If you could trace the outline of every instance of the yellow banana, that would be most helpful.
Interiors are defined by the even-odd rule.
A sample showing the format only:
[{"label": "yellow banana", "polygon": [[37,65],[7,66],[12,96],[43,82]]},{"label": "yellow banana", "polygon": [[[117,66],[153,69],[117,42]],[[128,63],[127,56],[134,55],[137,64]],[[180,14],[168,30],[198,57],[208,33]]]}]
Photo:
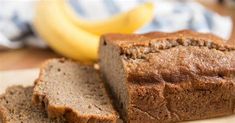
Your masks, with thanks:
[{"label": "yellow banana", "polygon": [[[50,46],[57,52],[64,56],[66,56],[72,58],[80,58],[82,57],[78,54],[80,53],[74,53],[74,50],[73,52],[72,47],[70,47],[62,41],[58,40],[61,38],[57,36],[57,33],[55,36],[55,32],[52,32],[54,31],[50,29],[50,25],[49,25],[45,22],[44,21],[43,14],[41,14],[41,12],[36,13],[39,15],[40,13],[40,16],[36,16],[33,23],[35,28],[36,29],[38,34],[42,37],[43,37],[43,39],[47,40],[48,45]],[[51,41],[56,41],[56,43],[55,43]],[[41,18],[38,18],[39,17]]]},{"label": "yellow banana", "polygon": [[[85,62],[91,62],[97,60],[98,56],[99,35],[106,32],[115,32],[128,33],[133,31],[138,27],[142,26],[144,21],[148,20],[149,16],[149,11],[145,13],[148,9],[144,7],[151,6],[147,4],[137,7],[139,12],[132,10],[128,13],[123,14],[113,17],[112,19],[103,21],[104,22],[90,23],[85,21],[81,21],[81,23],[77,23],[79,19],[74,20],[70,19],[76,16],[69,16],[68,11],[65,6],[64,0],[51,0],[49,1],[45,0],[41,0],[38,5],[35,18],[33,23],[36,30],[39,35],[47,42],[49,46],[57,52],[67,57]],[[147,16],[142,16],[145,14],[148,14]],[[136,22],[138,24],[132,24]],[[142,17],[140,20],[140,16]]]},{"label": "yellow banana", "polygon": [[52,0],[48,1],[44,0],[46,1],[40,1],[38,7],[36,14],[37,14],[35,18],[34,25],[36,29],[38,34],[46,41],[47,41],[50,46],[56,51],[61,54],[74,59],[86,62],[92,61],[96,60],[98,56],[97,53],[99,41],[99,37],[83,30],[73,25],[64,15],[65,14],[61,14],[59,9],[56,5],[56,0]]},{"label": "yellow banana", "polygon": [[78,17],[74,12],[71,7],[70,5],[69,7],[68,1],[64,0],[58,0],[57,6],[58,5],[62,11],[60,12],[64,12],[67,17],[70,20],[77,26],[85,30],[95,34],[100,35],[106,33],[132,33],[138,29],[152,20],[154,11],[154,7],[153,3],[148,2],[140,5],[131,10],[128,11],[117,15],[110,18],[106,20],[95,22],[90,22]]}]

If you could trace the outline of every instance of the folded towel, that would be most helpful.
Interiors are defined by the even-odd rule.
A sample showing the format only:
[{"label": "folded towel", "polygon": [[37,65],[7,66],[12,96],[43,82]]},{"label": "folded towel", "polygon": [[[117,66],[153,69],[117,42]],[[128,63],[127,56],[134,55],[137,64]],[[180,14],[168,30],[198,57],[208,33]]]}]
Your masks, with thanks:
[{"label": "folded towel", "polygon": [[[188,1],[158,0],[153,0],[155,7],[155,14],[154,18],[151,23],[138,30],[136,33],[143,33],[151,31],[156,31],[171,32],[183,29],[189,29],[200,32],[209,32],[219,36],[227,40],[230,36],[232,31],[232,22],[231,17],[218,15],[218,14],[207,9],[198,3],[192,0]],[[36,1],[15,1],[1,0],[0,3],[1,7],[0,16],[0,49],[14,49],[19,48],[25,45],[25,44],[32,45],[39,47],[45,47],[46,45],[38,38],[34,35],[33,28],[31,24],[33,18]],[[150,0],[126,0],[128,1],[120,0],[68,0],[68,2],[74,10],[78,15],[85,18],[89,20],[98,20],[107,18],[115,14],[126,11],[134,7],[139,4],[143,3]]]}]

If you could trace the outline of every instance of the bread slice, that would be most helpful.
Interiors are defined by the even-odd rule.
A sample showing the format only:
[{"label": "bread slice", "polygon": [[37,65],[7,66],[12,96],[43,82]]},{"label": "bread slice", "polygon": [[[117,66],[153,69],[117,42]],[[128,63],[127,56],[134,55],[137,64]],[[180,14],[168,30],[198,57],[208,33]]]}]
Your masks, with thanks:
[{"label": "bread slice", "polygon": [[43,103],[47,110],[50,117],[56,117],[63,116],[70,122],[88,123],[99,122],[116,122],[118,116],[104,87],[104,83],[100,78],[97,70],[94,69],[93,66],[86,65],[82,65],[78,63],[69,60],[59,59],[53,59],[46,62],[41,69],[39,79],[36,81],[33,95],[35,95],[33,99],[35,103]]},{"label": "bread slice", "polygon": [[0,122],[2,119],[2,123],[47,123],[64,123],[64,120],[62,119],[49,119],[47,116],[45,109],[39,106],[32,105],[32,101],[31,103],[33,88],[31,87],[25,87],[27,88],[20,86],[11,86],[13,87],[9,87],[4,94],[0,96]]},{"label": "bread slice", "polygon": [[117,102],[123,118],[128,122],[145,122],[152,123],[175,122],[180,121],[202,119],[222,116],[232,114],[234,111],[235,73],[235,48],[224,44],[222,39],[219,38],[210,34],[203,34],[185,30],[173,33],[165,33],[155,32],[144,34],[109,34],[102,36],[99,49],[100,61],[100,70],[108,84]]}]

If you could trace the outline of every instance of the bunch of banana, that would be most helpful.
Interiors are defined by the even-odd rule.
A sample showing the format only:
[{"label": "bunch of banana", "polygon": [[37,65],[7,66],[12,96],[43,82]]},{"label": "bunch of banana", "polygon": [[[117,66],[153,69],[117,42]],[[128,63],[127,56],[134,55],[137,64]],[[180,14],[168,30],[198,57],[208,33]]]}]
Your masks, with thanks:
[{"label": "bunch of banana", "polygon": [[124,33],[131,33],[135,31],[151,20],[153,16],[153,4],[149,3],[142,4],[131,10],[127,12],[116,15],[106,20],[101,21],[97,22],[92,22],[86,21],[78,17],[71,8],[65,0],[41,0],[38,4],[35,18],[33,24],[37,33],[42,38],[47,42],[49,46],[57,52],[67,57],[84,62],[91,62],[97,60],[98,54],[99,37],[101,34],[113,32]]}]

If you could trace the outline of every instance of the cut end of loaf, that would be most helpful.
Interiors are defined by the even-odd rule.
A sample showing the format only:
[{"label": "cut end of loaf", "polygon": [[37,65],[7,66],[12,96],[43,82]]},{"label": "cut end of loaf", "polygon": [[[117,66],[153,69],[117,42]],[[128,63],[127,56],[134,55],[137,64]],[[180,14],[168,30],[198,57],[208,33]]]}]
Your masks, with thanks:
[{"label": "cut end of loaf", "polygon": [[69,120],[67,121],[77,121],[75,120],[83,121],[112,122],[116,122],[118,115],[114,109],[107,93],[104,87],[104,83],[100,78],[97,70],[94,69],[93,66],[86,65],[82,65],[73,61],[67,60],[54,59],[46,62],[41,69],[40,76],[38,80],[35,84],[34,93],[34,100],[36,103],[40,103],[44,104],[47,110],[50,117],[54,117],[63,116]]}]

